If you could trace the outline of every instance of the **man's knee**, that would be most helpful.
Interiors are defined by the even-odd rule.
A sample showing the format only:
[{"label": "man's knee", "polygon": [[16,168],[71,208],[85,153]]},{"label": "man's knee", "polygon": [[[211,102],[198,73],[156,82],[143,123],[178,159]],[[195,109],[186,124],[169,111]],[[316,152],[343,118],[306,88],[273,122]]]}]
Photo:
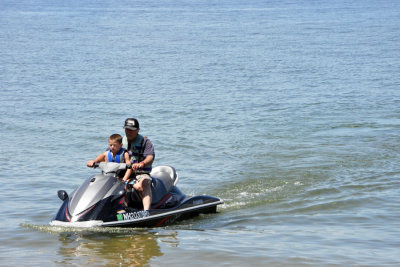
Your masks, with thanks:
[{"label": "man's knee", "polygon": [[142,185],[145,187],[149,187],[151,183],[152,182],[148,179],[144,180]]}]

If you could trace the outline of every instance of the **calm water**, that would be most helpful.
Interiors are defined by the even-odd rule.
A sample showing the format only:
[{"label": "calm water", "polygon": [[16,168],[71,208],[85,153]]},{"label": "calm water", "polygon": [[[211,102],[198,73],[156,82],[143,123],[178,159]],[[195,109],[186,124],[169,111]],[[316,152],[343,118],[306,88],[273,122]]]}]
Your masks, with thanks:
[{"label": "calm water", "polygon": [[[400,265],[400,169],[400,1],[372,1],[131,1],[22,1],[0,0],[0,138],[1,142],[0,165],[1,192],[0,197],[0,266],[139,266],[143,265],[248,266],[338,265],[365,266]],[[146,229],[66,229],[47,226],[61,203],[55,193],[60,189],[71,191],[93,172],[84,165],[107,146],[107,137],[114,132],[121,133],[124,119],[131,116],[140,119],[142,133],[152,140],[156,149],[156,165],[173,165],[180,174],[180,188],[189,195],[208,194],[223,198],[225,202],[216,215],[207,215],[164,228]]]}]

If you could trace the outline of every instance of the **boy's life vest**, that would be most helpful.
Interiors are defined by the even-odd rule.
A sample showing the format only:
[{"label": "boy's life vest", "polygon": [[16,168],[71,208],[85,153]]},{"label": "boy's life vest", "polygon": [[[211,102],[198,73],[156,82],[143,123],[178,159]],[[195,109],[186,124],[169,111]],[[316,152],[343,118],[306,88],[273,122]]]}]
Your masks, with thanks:
[{"label": "boy's life vest", "polygon": [[106,151],[106,162],[112,162],[121,163],[125,163],[125,160],[124,155],[126,151],[124,148],[121,148],[119,152],[118,152],[114,158],[110,150]]}]

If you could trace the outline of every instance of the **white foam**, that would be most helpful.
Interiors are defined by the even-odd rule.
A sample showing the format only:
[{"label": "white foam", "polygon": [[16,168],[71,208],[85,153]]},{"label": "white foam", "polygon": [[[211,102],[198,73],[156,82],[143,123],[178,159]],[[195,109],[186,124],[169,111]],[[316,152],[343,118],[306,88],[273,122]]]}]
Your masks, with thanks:
[{"label": "white foam", "polygon": [[80,222],[66,222],[54,220],[49,223],[52,226],[54,226],[71,227],[82,228],[97,227],[102,226],[103,222],[104,221],[96,220]]}]

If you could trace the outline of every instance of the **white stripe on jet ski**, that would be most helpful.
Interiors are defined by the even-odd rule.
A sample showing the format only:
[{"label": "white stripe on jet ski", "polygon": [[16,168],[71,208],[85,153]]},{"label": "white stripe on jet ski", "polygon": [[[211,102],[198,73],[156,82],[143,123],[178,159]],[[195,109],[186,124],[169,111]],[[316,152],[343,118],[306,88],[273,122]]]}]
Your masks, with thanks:
[{"label": "white stripe on jet ski", "polygon": [[102,226],[115,225],[119,225],[128,224],[134,222],[139,222],[153,219],[166,216],[185,212],[186,211],[195,210],[210,206],[214,206],[216,205],[223,204],[223,200],[219,200],[221,201],[211,203],[201,204],[203,205],[198,205],[194,207],[190,207],[186,208],[163,213],[152,215],[149,216],[136,219],[126,220],[120,221],[106,222],[102,224]]}]

